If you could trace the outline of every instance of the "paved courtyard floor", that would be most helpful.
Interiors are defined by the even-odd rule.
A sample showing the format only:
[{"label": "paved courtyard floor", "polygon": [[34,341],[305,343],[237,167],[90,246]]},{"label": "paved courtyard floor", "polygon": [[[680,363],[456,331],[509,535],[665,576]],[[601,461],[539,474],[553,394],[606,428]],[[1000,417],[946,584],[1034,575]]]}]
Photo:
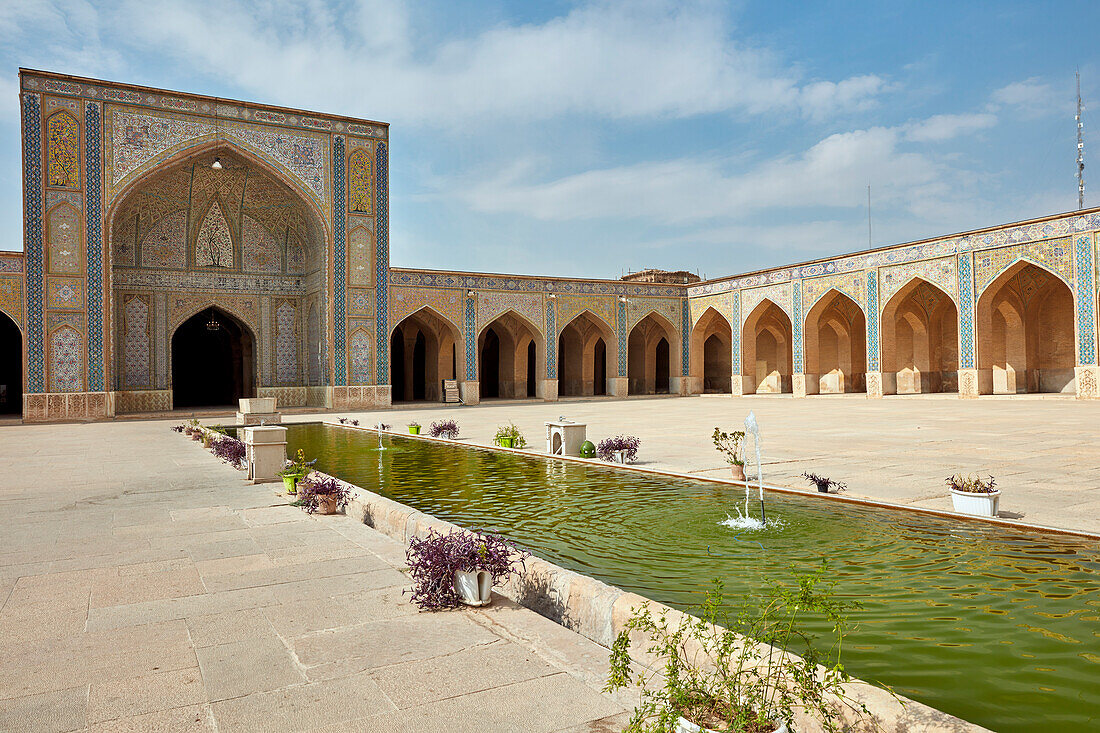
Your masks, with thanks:
[{"label": "paved courtyard floor", "polygon": [[308,517],[276,496],[274,485],[248,486],[242,476],[160,421],[93,424],[0,427],[0,705],[0,731],[178,732],[183,731],[609,731],[622,729],[624,704],[599,692],[606,672],[607,650],[530,611],[502,601],[486,609],[420,614],[401,593],[408,586],[401,544],[345,517]]},{"label": "paved courtyard floor", "polygon": [[1100,533],[1100,402],[1079,401],[1058,396],[1028,396],[963,400],[945,394],[868,400],[864,395],[827,396],[796,400],[788,396],[751,396],[706,395],[693,397],[566,400],[555,403],[530,401],[488,402],[475,406],[398,403],[395,410],[343,414],[357,418],[365,425],[383,421],[402,431],[413,418],[425,425],[444,416],[456,418],[466,441],[489,444],[498,425],[512,420],[529,440],[529,449],[546,452],[544,422],[563,416],[586,424],[592,442],[622,432],[641,438],[638,466],[705,476],[728,476],[729,469],[711,443],[712,428],[737,429],[751,409],[761,425],[765,483],[813,491],[800,475],[807,470],[847,483],[846,495],[950,511],[951,501],[943,480],[954,472],[994,475],[1001,490],[1001,517],[1033,524]]}]

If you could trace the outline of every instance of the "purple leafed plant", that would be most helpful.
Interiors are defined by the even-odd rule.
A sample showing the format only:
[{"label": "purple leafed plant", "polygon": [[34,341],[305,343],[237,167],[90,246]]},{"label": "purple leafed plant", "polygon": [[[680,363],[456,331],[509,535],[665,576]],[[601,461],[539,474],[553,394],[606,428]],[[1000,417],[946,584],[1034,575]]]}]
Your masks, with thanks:
[{"label": "purple leafed plant", "polygon": [[607,438],[599,442],[596,451],[597,457],[606,461],[612,461],[614,452],[621,450],[626,451],[625,458],[626,462],[634,462],[636,459],[640,441],[637,437],[625,435],[618,435],[616,436]]},{"label": "purple leafed plant", "polygon": [[430,529],[426,537],[412,537],[406,553],[406,560],[413,580],[412,601],[422,610],[435,611],[458,607],[462,604],[454,585],[456,571],[487,571],[492,575],[494,587],[503,584],[508,577],[522,568],[529,553],[516,547],[514,543],[500,536],[457,530],[444,534]]},{"label": "purple leafed plant", "polygon": [[338,420],[340,424],[347,424],[348,420],[347,418],[341,417]]},{"label": "purple leafed plant", "polygon": [[306,478],[298,483],[298,501],[295,503],[311,515],[319,510],[322,499],[330,500],[335,499],[336,509],[341,512],[352,499],[352,492],[349,486],[330,477],[319,477],[313,478]]},{"label": "purple leafed plant", "polygon": [[458,437],[459,433],[459,428],[456,421],[452,419],[445,419],[432,422],[429,427],[429,435],[436,438],[440,437],[454,439]]},{"label": "purple leafed plant", "polygon": [[246,455],[246,448],[243,442],[235,438],[228,436],[224,436],[214,442],[212,446],[212,450],[215,456],[227,462],[235,468],[239,468],[244,463]]},{"label": "purple leafed plant", "polygon": [[360,425],[359,424],[359,420],[355,419],[351,420],[351,425],[356,426]]},{"label": "purple leafed plant", "polygon": [[181,433],[184,431],[185,426],[181,424],[182,425],[172,426],[171,428],[174,432]]}]

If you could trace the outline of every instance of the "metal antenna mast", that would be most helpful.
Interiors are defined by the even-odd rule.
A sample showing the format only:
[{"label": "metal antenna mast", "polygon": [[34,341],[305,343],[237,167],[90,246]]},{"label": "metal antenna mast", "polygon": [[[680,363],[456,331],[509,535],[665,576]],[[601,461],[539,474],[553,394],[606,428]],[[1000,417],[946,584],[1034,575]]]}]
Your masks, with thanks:
[{"label": "metal antenna mast", "polygon": [[1078,210],[1084,209],[1084,180],[1083,176],[1084,162],[1084,155],[1082,111],[1082,105],[1080,89],[1080,77],[1079,69],[1076,73],[1077,97],[1076,119],[1077,133],[1077,153],[1076,162],[1077,170],[1076,174],[1078,185]]}]

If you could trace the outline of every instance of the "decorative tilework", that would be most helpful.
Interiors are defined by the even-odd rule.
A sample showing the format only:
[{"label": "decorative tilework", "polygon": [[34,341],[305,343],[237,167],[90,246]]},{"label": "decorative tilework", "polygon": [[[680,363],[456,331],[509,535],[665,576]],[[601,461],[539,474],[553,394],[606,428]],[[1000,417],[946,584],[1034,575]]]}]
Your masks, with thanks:
[{"label": "decorative tilework", "polygon": [[[867,362],[867,372],[880,372],[880,355],[879,332],[880,308],[876,306],[865,309],[867,336],[866,358]],[[879,275],[877,270],[867,271],[867,302],[873,305],[879,302],[878,292],[879,288]]]},{"label": "decorative tilework", "polygon": [[368,286],[374,284],[374,266],[375,256],[373,236],[370,230],[365,226],[354,226],[348,236],[349,263],[348,274],[348,285],[364,285]]},{"label": "decorative tilework", "polygon": [[371,290],[359,288],[349,288],[347,291],[347,307],[349,315],[372,317],[374,316],[375,297],[375,292]]},{"label": "decorative tilework", "polygon": [[27,317],[26,338],[27,360],[27,393],[44,393],[44,373],[45,369],[43,341],[43,243],[41,157],[41,124],[40,99],[37,94],[23,94],[23,160],[24,244],[27,291]]},{"label": "decorative tilework", "polygon": [[159,292],[154,295],[154,319],[156,378],[156,388],[161,389],[166,389],[168,385],[167,364],[168,345],[167,312],[167,295],[163,292]]},{"label": "decorative tilework", "polygon": [[466,361],[466,380],[477,380],[477,342],[476,311],[475,299],[468,296],[465,300],[465,339]]},{"label": "decorative tilework", "polygon": [[657,313],[665,317],[672,325],[674,329],[679,330],[683,313],[682,300],[645,298],[646,299],[628,299],[628,329],[632,329],[639,322],[651,313]]},{"label": "decorative tilework", "polygon": [[[304,190],[319,206],[328,203],[328,193],[324,176],[328,155],[328,135],[316,133],[294,133],[238,122],[222,122],[216,127],[212,118],[166,113],[142,112],[112,106],[108,109],[110,180],[112,197],[132,180],[155,165],[163,157],[198,143],[223,138],[255,153],[272,162],[301,184]],[[342,156],[339,165],[343,168]]]},{"label": "decorative tilework", "polygon": [[277,384],[290,387],[298,382],[297,340],[295,323],[296,319],[296,310],[293,304],[285,301],[278,306],[275,315],[275,359]]},{"label": "decorative tilework", "polygon": [[1095,248],[1092,234],[1079,234],[1074,237],[1075,249],[1076,281],[1077,287],[1075,295],[1078,324],[1078,365],[1097,365],[1096,342],[1096,309],[1095,305],[1096,291],[1094,283],[1095,263]]},{"label": "decorative tilework", "polygon": [[350,338],[350,380],[352,384],[361,385],[370,383],[373,370],[371,359],[371,337],[365,329],[355,329]]},{"label": "decorative tilework", "polygon": [[182,210],[168,215],[159,220],[144,238],[141,244],[141,263],[143,267],[170,268],[186,268],[186,248],[187,212]]},{"label": "decorative tilework", "polygon": [[479,332],[499,316],[510,310],[514,311],[528,321],[534,331],[541,333],[544,327],[543,297],[539,294],[491,291],[477,293],[477,312],[478,318],[477,331]]},{"label": "decorative tilework", "polygon": [[793,288],[791,283],[785,282],[765,287],[755,288],[741,291],[741,300],[740,309],[742,326],[747,318],[759,304],[765,300],[769,300],[781,308],[794,322],[793,311]]},{"label": "decorative tilework", "polygon": [[209,208],[203,220],[195,241],[195,266],[200,267],[209,267],[232,268],[234,264],[234,255],[232,238],[228,222],[224,212],[219,202],[215,200]]},{"label": "decorative tilework", "polygon": [[721,293],[720,294],[688,299],[690,315],[690,322],[693,328],[708,309],[713,308],[732,324],[731,315],[731,293]]},{"label": "decorative tilework", "polygon": [[131,297],[124,302],[124,325],[125,331],[123,339],[124,369],[124,389],[144,389],[150,387],[150,367],[149,308],[146,300],[140,297]]},{"label": "decorative tilework", "polygon": [[252,217],[245,214],[242,218],[242,269],[249,272],[272,273],[278,273],[281,268],[281,259],[280,246],[270,231]]},{"label": "decorative tilework", "polygon": [[334,159],[333,182],[334,191],[333,208],[334,248],[334,332],[335,386],[346,386],[346,295],[347,273],[345,191],[345,142],[343,136],[335,136],[334,141]]},{"label": "decorative tilework", "polygon": [[972,256],[969,252],[958,256],[958,285],[959,323],[959,369],[974,369],[974,284],[972,272]]},{"label": "decorative tilework", "polygon": [[23,273],[24,257],[22,252],[16,253],[10,253],[0,252],[0,273]]},{"label": "decorative tilework", "polygon": [[548,379],[557,379],[557,328],[556,299],[548,299],[546,303],[546,333],[550,335],[546,340],[546,370]]},{"label": "decorative tilework", "polygon": [[627,318],[627,303],[623,300],[617,301],[616,320],[617,335],[618,347],[618,377],[627,377],[628,359],[628,341]]},{"label": "decorative tilework", "polygon": [[461,331],[464,317],[463,310],[464,292],[453,289],[409,288],[393,287],[389,307],[389,323],[397,324],[425,306],[429,307],[445,320],[449,321],[456,331]]},{"label": "decorative tilework", "polygon": [[260,364],[261,378],[261,385],[270,386],[274,384],[273,373],[273,364],[274,358],[273,354],[272,335],[275,331],[272,327],[272,298],[268,295],[262,295],[261,300],[261,305],[260,309],[261,317]]},{"label": "decorative tilework", "polygon": [[81,392],[83,385],[83,345],[80,333],[72,326],[63,326],[51,333],[49,355],[50,392],[58,393],[67,392]]},{"label": "decorative tilework", "polygon": [[1069,236],[1065,238],[1035,242],[992,250],[974,251],[974,273],[976,292],[980,295],[990,283],[1005,270],[1019,260],[1028,260],[1049,270],[1060,277],[1066,284],[1073,288],[1073,265],[1072,246]]},{"label": "decorative tilework", "polygon": [[23,308],[23,284],[22,277],[9,275],[0,277],[0,310],[7,314],[22,330],[24,329]]},{"label": "decorative tilework", "polygon": [[691,320],[688,302],[685,297],[682,301],[682,309],[680,323],[681,332],[680,335],[682,355],[681,366],[681,375],[686,376],[690,374],[690,334]]},{"label": "decorative tilework", "polygon": [[[804,374],[804,325],[802,299],[802,287],[793,287],[792,309],[790,313],[792,320],[792,331],[793,345],[792,364],[793,374]],[[806,392],[803,387],[803,394]]]},{"label": "decorative tilework", "polygon": [[79,152],[79,124],[74,116],[65,111],[61,111],[51,115],[47,121],[47,186],[75,188],[80,187]]},{"label": "decorative tilework", "polygon": [[558,327],[558,334],[563,329],[580,313],[587,310],[599,319],[611,330],[615,320],[615,298],[611,296],[588,295],[582,296],[558,295],[556,299],[555,308],[556,323]]},{"label": "decorative tilework", "polygon": [[182,322],[209,307],[216,307],[237,318],[259,339],[260,333],[259,295],[241,296],[213,293],[173,292],[168,295],[167,310],[168,333],[173,333]]},{"label": "decorative tilework", "polygon": [[369,150],[359,149],[350,154],[348,164],[348,193],[349,199],[348,208],[349,212],[372,214],[373,197],[370,152]]},{"label": "decorative tilework", "polygon": [[740,304],[741,300],[739,291],[734,291],[731,295],[729,303],[730,307],[730,319],[732,342],[731,347],[733,371],[735,375],[740,375],[741,370],[742,358],[741,348],[742,342],[741,334],[743,322],[741,318]]},{"label": "decorative tilework", "polygon": [[834,289],[850,297],[866,312],[867,308],[867,300],[865,290],[865,277],[863,272],[852,272],[830,276],[806,279],[801,282],[801,293],[804,310],[808,312],[828,292]]},{"label": "decorative tilework", "polygon": [[894,295],[912,279],[919,278],[940,288],[954,300],[958,292],[958,278],[956,260],[953,256],[931,260],[920,261],[884,268],[880,272],[881,287],[879,309],[886,305]]},{"label": "decorative tilework", "polygon": [[320,386],[322,382],[323,372],[322,368],[323,348],[319,311],[316,303],[310,303],[307,320],[307,341],[308,383],[312,386]]},{"label": "decorative tilework", "polygon": [[82,275],[84,268],[84,254],[81,242],[81,215],[79,209],[66,202],[62,202],[49,209],[46,214],[47,234],[46,271],[52,274],[63,274]]},{"label": "decorative tilework", "polygon": [[375,147],[376,163],[376,179],[375,184],[376,204],[376,274],[377,336],[377,384],[388,384],[388,351],[389,347],[388,330],[388,287],[389,279],[385,275],[389,270],[388,233],[388,150],[385,143],[380,143]]},{"label": "decorative tilework", "polygon": [[82,278],[65,278],[47,277],[46,307],[62,309],[84,309],[84,283]]},{"label": "decorative tilework", "polygon": [[560,295],[587,295],[591,294],[633,297],[683,297],[686,289],[682,286],[623,282],[619,280],[581,280],[499,275],[486,275],[436,271],[425,271],[391,267],[389,278],[392,285],[438,287],[459,287],[465,289],[505,290],[509,291],[553,293]]}]

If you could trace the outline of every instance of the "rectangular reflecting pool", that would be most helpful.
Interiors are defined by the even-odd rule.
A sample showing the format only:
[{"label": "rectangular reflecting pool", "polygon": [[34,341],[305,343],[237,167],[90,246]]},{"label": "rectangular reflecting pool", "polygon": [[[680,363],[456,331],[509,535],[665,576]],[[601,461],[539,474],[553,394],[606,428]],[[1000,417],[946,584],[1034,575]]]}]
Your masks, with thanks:
[{"label": "rectangular reflecting pool", "polygon": [[789,579],[791,566],[809,570],[827,558],[842,595],[863,603],[846,644],[845,664],[855,676],[888,684],[899,693],[996,731],[1091,731],[1100,728],[1100,548],[1083,538],[1026,531],[801,496],[767,494],[768,514],[778,522],[760,531],[734,529],[721,524],[745,495],[737,487],[386,436],[364,431],[313,424],[288,426],[289,454],[300,448],[323,471],[458,525],[504,534],[546,560],[684,610],[697,603],[714,578],[724,579],[728,595],[755,598],[764,590],[763,578]]}]

